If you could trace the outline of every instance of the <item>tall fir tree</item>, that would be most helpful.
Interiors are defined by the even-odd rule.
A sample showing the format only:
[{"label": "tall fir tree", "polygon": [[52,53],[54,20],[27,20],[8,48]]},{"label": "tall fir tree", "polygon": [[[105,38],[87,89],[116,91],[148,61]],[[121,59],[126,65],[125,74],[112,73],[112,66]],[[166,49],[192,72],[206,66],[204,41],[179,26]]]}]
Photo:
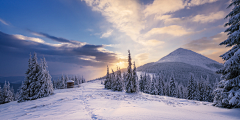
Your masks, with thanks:
[{"label": "tall fir tree", "polygon": [[240,19],[240,0],[232,0],[228,8],[232,7],[232,11],[224,18],[229,18],[228,22],[224,25],[226,26],[230,26],[224,31],[228,33],[228,38],[224,41],[219,44],[222,45],[226,45],[226,47],[231,47],[231,49],[227,52],[220,56],[225,61],[224,63],[224,67],[218,70],[217,73],[222,75],[221,77],[223,80],[219,82],[218,87],[214,92],[215,97],[214,98],[214,105],[217,106],[231,108],[236,107],[240,107],[240,66],[239,68],[240,62],[240,28],[240,23],[239,25]]},{"label": "tall fir tree", "polygon": [[28,68],[25,74],[26,74],[26,76],[21,88],[19,97],[18,102],[23,102],[25,101],[34,99],[34,96],[33,98],[36,89],[35,88],[35,84],[38,79],[39,65],[37,61],[37,55],[35,52],[33,57],[32,59],[31,54],[30,52],[30,57],[28,63]]},{"label": "tall fir tree", "polygon": [[131,59],[130,50],[128,50],[128,65],[126,79],[126,92],[129,93],[135,92],[133,89],[133,84],[134,86],[133,82],[133,78],[132,75],[133,77],[132,70],[132,64]]}]

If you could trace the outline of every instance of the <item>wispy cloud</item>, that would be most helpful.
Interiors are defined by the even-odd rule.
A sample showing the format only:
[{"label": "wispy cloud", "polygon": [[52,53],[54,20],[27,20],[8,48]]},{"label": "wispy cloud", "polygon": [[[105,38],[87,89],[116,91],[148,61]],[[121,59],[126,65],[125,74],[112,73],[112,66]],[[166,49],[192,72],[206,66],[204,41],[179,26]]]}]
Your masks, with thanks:
[{"label": "wispy cloud", "polygon": [[40,43],[44,43],[45,41],[39,38],[32,37],[22,36],[24,35],[15,34],[17,35],[12,35],[15,37],[20,40],[28,40]]},{"label": "wispy cloud", "polygon": [[192,19],[193,22],[208,23],[213,22],[217,20],[222,19],[225,17],[225,12],[223,11],[218,11],[220,12],[213,13],[207,14],[209,15],[204,15],[202,14],[194,16]]},{"label": "wispy cloud", "polygon": [[156,34],[167,34],[175,36],[182,36],[190,33],[192,33],[187,31],[187,30],[180,26],[176,25],[170,25],[172,26],[168,26],[160,28],[154,28],[149,31],[144,35],[147,37],[149,37]]},{"label": "wispy cloud", "polygon": [[113,31],[114,30],[108,30],[107,32],[103,33],[101,37],[99,38],[106,38],[110,36],[111,36],[111,35]]},{"label": "wispy cloud", "polygon": [[219,0],[192,0],[186,4],[188,5],[186,6],[190,6],[189,7],[202,5],[208,3],[212,3],[217,1]]},{"label": "wispy cloud", "polygon": [[0,22],[5,25],[9,25],[7,22],[0,18]]}]

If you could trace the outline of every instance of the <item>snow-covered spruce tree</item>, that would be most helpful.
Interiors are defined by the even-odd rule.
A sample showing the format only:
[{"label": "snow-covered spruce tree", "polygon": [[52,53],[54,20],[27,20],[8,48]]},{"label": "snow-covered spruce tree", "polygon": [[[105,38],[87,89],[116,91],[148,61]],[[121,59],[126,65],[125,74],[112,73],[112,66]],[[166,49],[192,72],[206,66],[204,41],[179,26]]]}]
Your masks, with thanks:
[{"label": "snow-covered spruce tree", "polygon": [[34,100],[35,99],[45,97],[51,95],[53,92],[53,85],[51,79],[52,78],[47,68],[48,68],[47,63],[44,57],[43,56],[43,60],[41,60],[42,64],[40,65],[40,69],[38,75],[38,80],[36,82],[36,88],[38,88],[38,90],[35,90]]},{"label": "snow-covered spruce tree", "polygon": [[79,85],[79,81],[76,75],[75,75],[74,79],[75,83],[75,85]]},{"label": "snow-covered spruce tree", "polygon": [[224,41],[219,44],[222,45],[226,45],[226,47],[232,47],[229,51],[220,56],[221,58],[225,60],[224,67],[218,70],[216,73],[221,74],[223,75],[221,77],[223,80],[219,82],[218,87],[214,92],[215,97],[214,98],[214,104],[215,106],[231,108],[240,107],[240,56],[240,7],[240,0],[232,0],[230,6],[229,4],[228,8],[233,7],[232,11],[224,18],[229,18],[229,20],[225,25],[225,27],[230,26],[224,31],[228,33],[228,38]]},{"label": "snow-covered spruce tree", "polygon": [[3,87],[3,103],[7,103],[13,101],[14,99],[12,91],[10,89],[10,85],[9,81],[7,85],[5,80],[5,83]]},{"label": "snow-covered spruce tree", "polygon": [[195,86],[194,85],[194,77],[192,73],[190,76],[189,82],[188,80],[187,93],[187,99],[192,100],[194,99]]},{"label": "snow-covered spruce tree", "polygon": [[172,97],[176,97],[176,88],[175,79],[173,75],[173,73],[170,78],[169,91],[169,96]]},{"label": "snow-covered spruce tree", "polygon": [[158,95],[157,82],[156,77],[155,79],[155,75],[153,75],[151,85],[151,90],[150,94],[154,95]]},{"label": "snow-covered spruce tree", "polygon": [[110,78],[108,65],[107,67],[107,73],[105,83],[104,81],[105,88],[110,89],[111,87]]},{"label": "snow-covered spruce tree", "polygon": [[116,89],[116,76],[114,71],[113,70],[112,68],[111,81],[111,89],[115,91]]},{"label": "snow-covered spruce tree", "polygon": [[36,89],[35,88],[35,84],[38,79],[39,65],[37,61],[37,55],[35,52],[33,58],[32,58],[30,53],[30,57],[28,63],[28,68],[25,74],[26,74],[25,81],[24,81],[20,91],[22,91],[18,94],[20,94],[18,101],[19,102],[23,102],[25,101],[34,99],[33,97]]},{"label": "snow-covered spruce tree", "polygon": [[205,85],[205,97],[204,101],[212,102],[213,101],[213,97],[212,92],[213,91],[212,86],[209,81],[209,78],[207,77]]},{"label": "snow-covered spruce tree", "polygon": [[123,89],[123,81],[121,76],[121,72],[120,67],[117,71],[116,76],[116,89],[114,90],[118,91],[122,91]]},{"label": "snow-covered spruce tree", "polygon": [[128,65],[126,79],[126,84],[127,82],[126,87],[126,91],[127,93],[131,93],[135,92],[134,87],[133,78],[132,69],[131,65],[132,67],[131,59],[130,50],[128,50]]},{"label": "snow-covered spruce tree", "polygon": [[65,80],[64,78],[65,84],[65,88],[67,88],[67,82],[69,79],[68,75],[65,75]]},{"label": "snow-covered spruce tree", "polygon": [[139,84],[139,91],[142,92],[143,92],[144,88],[143,79],[143,74],[140,75]]},{"label": "snow-covered spruce tree", "polygon": [[[15,94],[13,86],[10,88],[11,93],[12,91],[13,97],[13,102],[15,99]],[[10,84],[10,83],[9,82],[9,84]]]},{"label": "snow-covered spruce tree", "polygon": [[167,81],[165,84],[165,94],[166,96],[170,96],[169,83]]},{"label": "snow-covered spruce tree", "polygon": [[144,83],[144,93],[150,93],[151,91],[151,78],[149,74],[147,76],[145,72]]},{"label": "snow-covered spruce tree", "polygon": [[159,90],[159,95],[165,95],[165,87],[163,75],[161,72],[159,75],[159,85],[158,92]]},{"label": "snow-covered spruce tree", "polygon": [[65,84],[65,80],[63,75],[62,73],[61,79],[59,83],[59,87],[60,89],[64,89],[66,85]]},{"label": "snow-covered spruce tree", "polygon": [[138,78],[136,70],[135,62],[134,61],[133,68],[133,73],[132,71],[133,75],[132,77],[133,85],[133,92],[137,92],[135,93],[139,92],[139,85]]},{"label": "snow-covered spruce tree", "polygon": [[0,104],[4,103],[3,102],[3,94],[1,86],[0,87]]}]

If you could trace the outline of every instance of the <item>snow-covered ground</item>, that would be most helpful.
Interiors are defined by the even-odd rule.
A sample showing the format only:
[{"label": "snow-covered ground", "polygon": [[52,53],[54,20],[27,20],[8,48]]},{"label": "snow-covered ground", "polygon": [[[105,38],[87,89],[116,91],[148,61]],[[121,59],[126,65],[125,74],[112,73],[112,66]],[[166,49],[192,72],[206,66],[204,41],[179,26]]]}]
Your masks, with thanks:
[{"label": "snow-covered ground", "polygon": [[136,94],[129,94],[122,92],[113,92],[113,91],[104,89],[104,86],[100,84],[100,81],[95,81],[91,82],[85,83],[78,88],[66,89],[54,90],[55,94],[48,97],[26,102],[18,103],[16,101],[5,104],[0,105],[0,120],[15,119],[25,120],[28,119],[37,119],[41,120],[46,119],[78,119],[89,120],[93,119],[104,120],[132,120],[136,119],[161,120],[206,120],[204,119],[213,120],[240,120],[240,109],[229,109],[219,108],[211,106],[211,103],[180,99],[163,96],[150,95],[142,93]]}]

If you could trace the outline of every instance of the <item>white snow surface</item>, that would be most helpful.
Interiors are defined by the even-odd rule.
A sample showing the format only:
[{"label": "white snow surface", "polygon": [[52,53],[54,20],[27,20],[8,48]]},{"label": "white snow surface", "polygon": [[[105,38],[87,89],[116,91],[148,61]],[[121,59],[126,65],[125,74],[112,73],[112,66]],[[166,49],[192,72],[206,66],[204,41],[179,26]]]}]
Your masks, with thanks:
[{"label": "white snow surface", "polygon": [[42,98],[36,100],[18,103],[16,101],[0,105],[0,112],[1,120],[9,120],[7,119],[16,120],[32,120],[57,119],[80,120],[206,120],[204,119],[213,120],[240,120],[240,109],[227,109],[215,107],[211,105],[212,103],[168,97],[164,96],[152,95],[142,93],[134,94],[130,94],[123,92],[116,92],[109,90],[104,89],[104,85],[102,85],[100,80],[90,82],[84,83],[79,88],[61,89],[53,91],[55,94],[48,97]]},{"label": "white snow surface", "polygon": [[216,71],[217,69],[213,67],[208,67],[207,64],[217,64],[222,65],[222,64],[215,61],[202,55],[197,53],[190,50],[185,49],[181,48],[179,48],[177,49],[166,56],[162,58],[158,61],[156,63],[173,62],[180,62],[187,63],[187,64],[199,66],[213,71]]}]

